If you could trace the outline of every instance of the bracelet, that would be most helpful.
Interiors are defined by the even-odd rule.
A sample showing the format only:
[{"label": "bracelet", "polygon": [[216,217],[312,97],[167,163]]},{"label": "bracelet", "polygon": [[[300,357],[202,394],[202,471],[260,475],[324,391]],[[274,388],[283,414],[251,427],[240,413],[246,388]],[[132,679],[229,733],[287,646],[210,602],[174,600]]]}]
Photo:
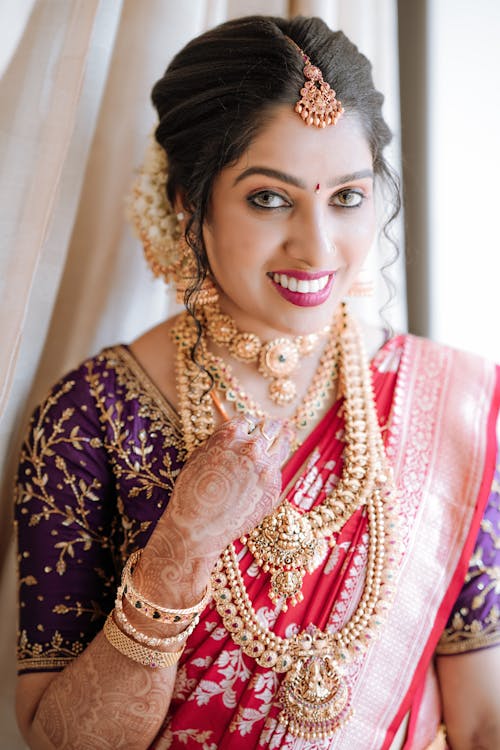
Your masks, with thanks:
[{"label": "bracelet", "polygon": [[143,614],[153,619],[167,624],[190,623],[203,611],[210,600],[212,596],[212,592],[210,582],[208,583],[202,598],[198,603],[189,608],[183,609],[174,609],[162,607],[151,602],[144,598],[138,593],[133,584],[132,577],[135,567],[142,554],[142,550],[137,550],[131,554],[124,567],[122,575],[122,580],[123,592],[128,601]]},{"label": "bracelet", "polygon": [[103,630],[105,637],[112,646],[123,655],[136,662],[153,669],[159,668],[163,668],[175,665],[179,660],[183,652],[184,646],[181,650],[174,652],[167,652],[155,651],[137,643],[122,632],[118,627],[114,621],[112,615],[108,615]]},{"label": "bracelet", "polygon": [[167,647],[179,644],[184,644],[192,633],[199,622],[199,614],[195,616],[191,623],[179,633],[175,635],[166,637],[151,637],[137,630],[128,619],[123,609],[122,601],[123,593],[123,586],[120,586],[117,591],[117,596],[115,602],[114,614],[122,630],[129,635],[136,641],[144,644],[152,648],[163,647]]}]

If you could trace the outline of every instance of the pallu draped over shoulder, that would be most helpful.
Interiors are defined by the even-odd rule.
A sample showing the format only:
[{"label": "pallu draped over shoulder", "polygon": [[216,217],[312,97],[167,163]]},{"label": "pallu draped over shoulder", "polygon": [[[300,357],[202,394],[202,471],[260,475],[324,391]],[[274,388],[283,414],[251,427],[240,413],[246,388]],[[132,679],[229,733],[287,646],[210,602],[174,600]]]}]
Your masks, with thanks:
[{"label": "pallu draped over shoulder", "polygon": [[[257,664],[233,640],[213,604],[207,607],[188,642],[179,666],[169,714],[151,747],[208,750],[243,748],[387,750],[404,719],[408,722],[405,748],[424,750],[437,735],[441,715],[432,655],[457,653],[497,645],[500,641],[500,489],[497,462],[496,422],[500,398],[498,370],[485,360],[411,336],[391,338],[371,362],[375,397],[388,458],[394,470],[398,513],[403,539],[403,560],[395,573],[396,596],[386,621],[371,648],[348,669],[354,715],[331,739],[310,741],[292,736],[278,720],[280,707],[277,695],[283,675]],[[132,551],[145,545],[165,507],[186,457],[179,417],[124,346],[107,349],[64,378],[35,413],[21,454],[16,497],[16,521],[19,543],[19,604],[18,664],[20,673],[62,670],[96,636],[112,606],[121,568]],[[335,632],[350,618],[362,593],[368,552],[367,516],[359,509],[347,521],[320,565],[303,579],[304,600],[286,611],[269,599],[269,574],[260,569],[244,545],[234,541],[240,569],[259,622],[286,638],[312,625]],[[283,468],[283,486],[291,503],[304,511],[322,502],[335,485],[342,471],[343,403],[339,399]]]}]

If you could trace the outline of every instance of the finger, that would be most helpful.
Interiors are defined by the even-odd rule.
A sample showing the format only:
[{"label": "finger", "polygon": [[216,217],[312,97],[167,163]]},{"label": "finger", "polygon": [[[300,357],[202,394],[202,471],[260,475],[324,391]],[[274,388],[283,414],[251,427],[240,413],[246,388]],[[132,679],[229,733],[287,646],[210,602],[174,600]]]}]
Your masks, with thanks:
[{"label": "finger", "polygon": [[264,451],[267,455],[276,455],[280,457],[280,462],[282,461],[281,457],[286,449],[288,452],[289,444],[288,433],[286,429],[284,429],[284,423],[280,420],[266,419],[259,425],[260,429],[260,432],[266,443]]},{"label": "finger", "polygon": [[247,441],[253,443],[261,448],[266,455],[278,455],[281,464],[288,455],[293,438],[293,432],[289,426],[285,421],[268,417],[260,419],[252,415],[247,415],[230,420],[237,432]]},{"label": "finger", "polygon": [[274,442],[283,429],[283,421],[267,417],[258,424],[261,434],[268,443]]},{"label": "finger", "polygon": [[246,415],[243,418],[245,423],[246,423],[247,428],[247,432],[250,436],[255,431],[258,425],[258,420],[254,417],[250,415]]}]

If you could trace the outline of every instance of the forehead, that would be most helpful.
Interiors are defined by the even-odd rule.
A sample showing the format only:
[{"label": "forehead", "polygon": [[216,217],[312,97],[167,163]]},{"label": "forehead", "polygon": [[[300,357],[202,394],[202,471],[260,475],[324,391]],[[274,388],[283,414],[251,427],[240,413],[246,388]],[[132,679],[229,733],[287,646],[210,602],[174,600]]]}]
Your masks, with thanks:
[{"label": "forehead", "polygon": [[235,178],[241,171],[253,166],[264,166],[287,172],[297,176],[306,181],[311,180],[315,183],[325,182],[338,174],[345,174],[372,167],[372,157],[367,139],[358,118],[344,114],[336,124],[322,129],[305,125],[299,115],[295,113],[291,107],[283,106],[276,109],[266,124],[250,144],[237,163],[228,168]]}]

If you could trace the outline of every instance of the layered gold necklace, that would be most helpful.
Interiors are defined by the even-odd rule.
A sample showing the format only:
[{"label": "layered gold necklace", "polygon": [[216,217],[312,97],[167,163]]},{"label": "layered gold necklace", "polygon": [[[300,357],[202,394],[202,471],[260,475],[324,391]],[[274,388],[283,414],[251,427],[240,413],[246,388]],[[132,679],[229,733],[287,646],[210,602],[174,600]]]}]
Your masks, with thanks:
[{"label": "layered gold necklace", "polygon": [[218,345],[226,348],[234,358],[246,364],[257,363],[259,372],[263,377],[271,380],[268,390],[269,398],[276,404],[281,406],[293,402],[297,396],[297,388],[291,376],[297,368],[302,357],[309,355],[315,351],[323,337],[331,331],[331,325],[326,325],[320,332],[293,337],[279,337],[264,344],[256,334],[239,331],[233,319],[221,311],[217,303],[203,306],[202,313],[204,328],[208,336]]},{"label": "layered gold necklace", "polygon": [[[345,666],[354,658],[358,658],[371,643],[393,596],[391,577],[398,562],[396,524],[391,502],[392,485],[375,408],[370,370],[359,329],[347,316],[344,308],[335,350],[344,397],[345,435],[344,466],[338,484],[324,501],[307,512],[300,511],[286,500],[243,540],[258,564],[270,573],[270,598],[286,611],[288,599],[293,604],[300,600],[304,575],[319,564],[347,519],[359,508],[367,516],[369,543],[363,591],[355,611],[339,630],[323,632],[313,625],[289,638],[282,638],[260,623],[246,590],[234,546],[230,544],[220,557],[212,576],[215,604],[225,626],[235,642],[262,666],[285,674],[278,696],[281,706],[279,720],[293,735],[311,740],[331,737],[352,715],[350,688]],[[202,376],[188,355],[194,332],[185,317],[173,334],[178,347],[177,371],[181,416],[188,432],[188,444],[193,447],[207,438],[215,423],[205,391],[211,383],[207,373]],[[218,388],[228,375],[216,377],[215,372],[220,369],[220,360],[209,357],[212,376]]]},{"label": "layered gold necklace", "polygon": [[[332,393],[337,381],[339,352],[338,332],[343,323],[341,318],[332,326],[327,326],[319,333],[290,339],[283,337],[264,344],[256,336],[239,332],[233,324],[229,326],[230,316],[223,316],[215,306],[199,311],[203,333],[210,327],[212,334],[217,330],[215,342],[220,344],[224,341],[233,357],[250,364],[258,361],[267,362],[267,377],[273,378],[269,392],[296,392],[296,387],[290,377],[295,365],[290,370],[290,363],[286,364],[288,352],[298,350],[304,355],[312,353],[324,336],[330,335],[321,357],[319,366],[305,395],[290,418],[284,420],[295,436],[293,449],[301,443],[300,433],[312,424]],[[250,395],[245,392],[234,375],[230,365],[208,349],[204,335],[199,339],[197,348],[198,360],[203,366],[204,370],[192,361],[191,351],[198,338],[196,323],[186,313],[180,317],[171,334],[177,349],[176,364],[176,381],[184,440],[188,455],[211,435],[215,427],[215,417],[212,384],[234,410],[235,414],[247,414],[259,419],[268,416]],[[247,356],[242,355],[251,336],[252,343]],[[274,402],[282,406],[290,402],[289,398]],[[231,338],[226,334],[229,328],[232,333]]]}]

